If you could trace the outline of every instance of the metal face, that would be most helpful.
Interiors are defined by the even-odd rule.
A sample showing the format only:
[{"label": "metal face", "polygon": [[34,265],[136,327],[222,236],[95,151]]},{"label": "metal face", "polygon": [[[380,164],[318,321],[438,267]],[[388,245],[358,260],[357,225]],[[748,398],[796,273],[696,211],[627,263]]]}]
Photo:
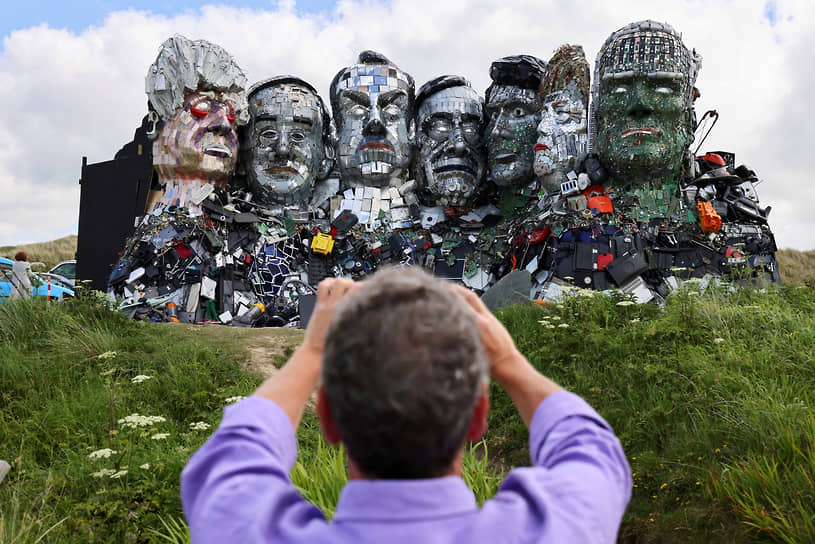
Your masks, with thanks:
[{"label": "metal face", "polygon": [[235,102],[232,93],[223,93],[211,91],[196,91],[185,96],[184,107],[176,111],[176,115],[165,122],[153,149],[154,165],[161,179],[198,179],[211,181],[224,188],[234,170],[237,158],[238,142],[234,124],[235,120]]},{"label": "metal face", "polygon": [[486,111],[488,122],[485,133],[489,171],[489,179],[497,185],[502,186],[521,185],[527,183],[533,175],[534,149],[537,136],[537,127],[541,119],[540,110],[541,106],[536,91],[507,85],[495,85],[487,98]]},{"label": "metal face", "polygon": [[683,93],[682,74],[663,73],[658,75],[635,74],[603,79],[600,83],[600,97],[597,112],[597,150],[614,177],[625,177],[628,183],[639,184],[642,177],[652,177],[656,174],[665,175],[681,167],[683,154],[692,140],[690,98]]},{"label": "metal face", "polygon": [[333,103],[340,109],[333,114],[337,123],[338,139],[337,155],[343,183],[348,187],[367,186],[385,187],[392,184],[392,178],[399,178],[401,184],[407,175],[411,158],[410,153],[412,134],[412,127],[409,121],[409,76],[393,66],[384,64],[359,64],[347,69],[337,83]]},{"label": "metal face", "polygon": [[537,128],[538,138],[535,148],[535,160],[534,167],[536,175],[541,177],[559,170],[563,174],[575,168],[579,156],[586,154],[588,137],[587,128],[587,108],[584,100],[580,99],[578,93],[566,89],[548,94],[544,101],[541,121]]},{"label": "metal face", "polygon": [[251,120],[246,144],[251,147],[247,151],[248,160],[247,171],[250,190],[258,202],[269,204],[288,204],[307,205],[315,182],[323,169],[326,153],[323,137],[323,114],[318,97],[305,87],[292,83],[283,83],[270,87],[263,88],[250,96],[249,103]]},{"label": "metal face", "polygon": [[437,206],[467,207],[483,179],[485,164],[480,133],[483,113],[480,97],[471,87],[458,86],[443,89],[427,98],[421,104],[417,118],[419,154],[416,177],[426,205]]}]

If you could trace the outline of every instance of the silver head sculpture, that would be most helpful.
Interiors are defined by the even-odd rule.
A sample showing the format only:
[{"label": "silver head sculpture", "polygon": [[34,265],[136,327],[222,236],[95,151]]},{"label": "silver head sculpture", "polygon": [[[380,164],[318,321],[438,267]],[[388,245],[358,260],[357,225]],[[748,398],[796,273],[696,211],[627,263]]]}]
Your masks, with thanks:
[{"label": "silver head sculpture", "polygon": [[412,114],[414,98],[414,80],[384,56],[372,51],[364,51],[359,56],[358,63],[338,71],[330,86],[330,97],[337,134],[337,159],[343,184],[346,188],[367,186],[378,187],[399,186],[408,179],[411,160],[411,150],[414,133]]},{"label": "silver head sculpture", "polygon": [[486,92],[486,108],[487,123],[485,135],[489,173],[487,178],[498,186],[521,186],[530,182],[533,178],[534,149],[537,136],[537,128],[541,118],[541,104],[538,92],[546,67],[545,62],[533,56],[521,55],[502,58],[492,63],[490,70],[492,83]]},{"label": "silver head sculpture", "polygon": [[694,84],[701,65],[701,57],[684,45],[680,34],[669,25],[652,21],[643,21],[627,25],[611,35],[598,53],[592,90],[592,129],[590,149],[598,154],[612,178],[612,184],[624,186],[657,186],[679,180],[686,155],[693,138],[693,110]]},{"label": "silver head sculpture", "polygon": [[244,132],[241,151],[246,169],[247,183],[255,201],[267,205],[293,205],[303,209],[308,205],[315,182],[326,177],[332,168],[334,153],[330,137],[330,119],[318,93],[309,83],[292,76],[280,76],[259,82],[252,86],[248,93],[250,120]]},{"label": "silver head sculpture", "polygon": [[177,34],[163,43],[156,60],[149,69],[146,78],[146,87],[150,108],[149,118],[154,125],[148,135],[155,139],[153,147],[153,163],[164,190],[161,202],[196,209],[194,193],[208,183],[218,188],[225,188],[234,170],[237,159],[238,140],[235,128],[248,120],[245,92],[246,78],[229,53],[219,46],[203,40],[190,40]]},{"label": "silver head sculpture", "polygon": [[416,120],[418,153],[416,171],[416,179],[422,204],[429,206],[440,206],[468,208],[482,185],[485,171],[485,160],[480,132],[483,119],[483,100],[464,77],[447,75],[432,80],[421,87],[416,98]]},{"label": "silver head sculpture", "polygon": [[537,128],[538,138],[535,148],[535,157],[534,170],[545,190],[552,192],[559,190],[561,184],[567,179],[566,174],[578,168],[579,163],[587,153],[588,135],[589,66],[581,46],[563,45],[555,53],[547,65],[547,71],[540,88],[540,96],[543,103],[541,121]]}]

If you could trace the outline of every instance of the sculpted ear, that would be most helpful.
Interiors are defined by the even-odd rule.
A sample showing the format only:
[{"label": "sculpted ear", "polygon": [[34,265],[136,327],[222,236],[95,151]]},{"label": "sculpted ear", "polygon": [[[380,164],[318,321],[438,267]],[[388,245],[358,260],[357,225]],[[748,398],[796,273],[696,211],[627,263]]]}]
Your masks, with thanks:
[{"label": "sculpted ear", "polygon": [[316,408],[323,435],[328,443],[332,445],[336,445],[340,443],[340,439],[332,413],[330,402],[327,395],[324,390],[322,384],[318,390],[317,403]]}]

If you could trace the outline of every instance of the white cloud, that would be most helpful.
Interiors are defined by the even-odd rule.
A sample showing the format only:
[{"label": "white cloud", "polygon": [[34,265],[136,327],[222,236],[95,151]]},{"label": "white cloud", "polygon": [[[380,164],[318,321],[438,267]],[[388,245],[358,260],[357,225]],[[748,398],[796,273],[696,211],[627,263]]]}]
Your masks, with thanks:
[{"label": "white cloud", "polygon": [[[18,30],[5,37],[0,57],[0,100],[6,113],[0,117],[0,188],[3,204],[0,219],[0,245],[55,238],[75,230],[78,209],[81,156],[86,155],[91,163],[110,159],[131,137],[146,110],[143,78],[163,39],[177,32],[192,38],[204,38],[226,47],[246,72],[250,83],[276,74],[291,73],[314,83],[327,100],[330,78],[364,49],[380,50],[415,77],[417,86],[437,75],[452,73],[467,76],[478,90],[487,88],[489,62],[507,54],[528,53],[547,59],[560,43],[582,43],[591,61],[608,34],[627,23],[647,18],[668,22],[683,33],[686,44],[697,49],[705,59],[697,84],[702,92],[698,110],[717,109],[722,118],[703,148],[735,151],[738,161],[751,165],[766,182],[758,186],[763,205],[772,205],[771,223],[781,247],[815,248],[815,215],[808,209],[815,200],[815,184],[810,183],[808,146],[813,137],[811,96],[815,63],[815,6],[803,0],[770,2],[755,0],[713,2],[634,0],[601,3],[589,0],[512,0],[501,3],[484,0],[395,0],[391,2],[340,0],[331,13],[299,16],[290,1],[267,11],[210,6],[168,18],[131,10],[111,13],[101,26],[90,27],[78,34],[42,26]],[[766,17],[768,5],[775,6],[774,22]]]}]

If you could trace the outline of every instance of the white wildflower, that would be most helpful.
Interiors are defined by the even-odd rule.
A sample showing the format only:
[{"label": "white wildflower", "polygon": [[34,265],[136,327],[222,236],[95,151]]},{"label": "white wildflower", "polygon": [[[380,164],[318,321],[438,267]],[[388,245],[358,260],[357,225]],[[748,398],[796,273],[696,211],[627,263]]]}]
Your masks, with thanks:
[{"label": "white wildflower", "polygon": [[568,328],[569,326],[570,325],[566,323],[562,323],[557,326],[560,328]]},{"label": "white wildflower", "polygon": [[100,373],[101,376],[108,376],[112,374],[118,369],[114,368],[110,369],[110,370]]},{"label": "white wildflower", "polygon": [[713,341],[714,344],[718,344],[725,341],[725,339],[720,337],[716,337],[718,338],[714,338]]},{"label": "white wildflower", "polygon": [[635,304],[636,303],[630,300],[623,300],[616,303],[617,306],[630,306]]},{"label": "white wildflower", "polygon": [[141,464],[139,468],[146,470],[148,470],[150,467],[149,463]]},{"label": "white wildflower", "polygon": [[107,351],[97,356],[97,359],[103,360],[107,360],[115,358],[117,356],[117,352],[115,351]]},{"label": "white wildflower", "polygon": [[157,433],[151,436],[152,441],[153,440],[162,440],[166,439],[169,435],[169,433]]},{"label": "white wildflower", "polygon": [[92,459],[104,458],[108,458],[112,455],[117,453],[116,451],[109,448],[104,448],[99,450],[94,451],[89,454],[89,458]]},{"label": "white wildflower", "polygon": [[151,426],[156,423],[165,422],[165,418],[161,416],[146,416],[135,413],[118,420],[118,423],[124,427],[135,429],[135,428]]},{"label": "white wildflower", "polygon": [[235,403],[245,399],[245,396],[233,396],[226,399],[225,398],[225,403],[228,404]]},{"label": "white wildflower", "polygon": [[190,424],[190,428],[194,430],[205,430],[209,428],[210,426],[208,423],[201,421],[197,422],[195,422]]},{"label": "white wildflower", "polygon": [[98,471],[91,473],[91,476],[98,479],[101,478],[108,476],[111,476],[116,473],[116,471],[112,469],[102,469]]},{"label": "white wildflower", "polygon": [[561,317],[559,316],[553,316],[550,318],[557,321],[561,320]]},{"label": "white wildflower", "polygon": [[552,329],[556,328],[555,325],[550,324],[546,324],[545,327],[548,329]]},{"label": "white wildflower", "polygon": [[152,376],[142,375],[138,375],[131,379],[132,384],[133,383],[139,383],[152,379]]},{"label": "white wildflower", "polygon": [[129,470],[118,470],[120,471],[113,473],[115,474],[110,475],[110,478],[114,479],[118,479],[127,474]]},{"label": "white wildflower", "polygon": [[539,323],[543,325],[547,325],[548,323],[549,317],[545,317],[544,319],[540,320],[538,320],[538,324]]},{"label": "white wildflower", "polygon": [[630,323],[638,323],[640,322],[640,318],[635,318],[631,320]]}]

